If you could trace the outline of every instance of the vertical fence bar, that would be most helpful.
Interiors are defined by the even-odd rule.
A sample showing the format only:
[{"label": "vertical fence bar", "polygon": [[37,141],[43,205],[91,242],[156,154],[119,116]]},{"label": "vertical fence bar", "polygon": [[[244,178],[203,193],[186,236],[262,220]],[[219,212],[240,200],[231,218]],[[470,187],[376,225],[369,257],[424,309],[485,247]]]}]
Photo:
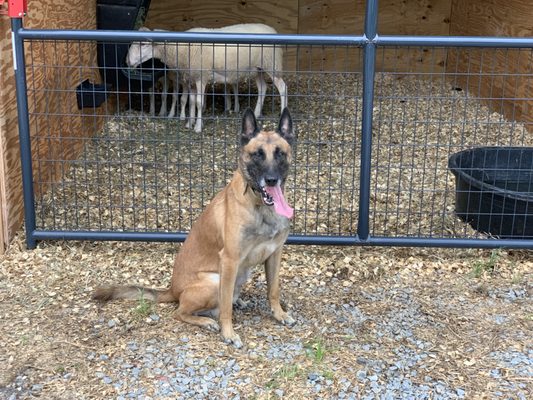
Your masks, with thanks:
[{"label": "vertical fence bar", "polygon": [[36,241],[33,235],[36,227],[34,201],[33,178],[31,151],[31,145],[29,123],[29,115],[26,85],[26,74],[23,39],[19,36],[19,29],[22,29],[22,18],[11,18],[12,39],[14,68],[15,72],[16,94],[18,116],[19,138],[21,157],[22,180],[23,190],[26,243],[29,249],[34,249],[36,246]]},{"label": "vertical fence bar", "polygon": [[377,22],[378,0],[368,0],[366,4],[364,34],[367,40],[363,47],[363,77],[362,112],[362,130],[361,151],[360,174],[360,190],[359,207],[358,226],[357,233],[360,240],[364,241],[369,238],[369,219],[370,197],[371,167],[372,129],[374,86],[375,65],[376,57],[376,48],[375,39],[377,35]]}]

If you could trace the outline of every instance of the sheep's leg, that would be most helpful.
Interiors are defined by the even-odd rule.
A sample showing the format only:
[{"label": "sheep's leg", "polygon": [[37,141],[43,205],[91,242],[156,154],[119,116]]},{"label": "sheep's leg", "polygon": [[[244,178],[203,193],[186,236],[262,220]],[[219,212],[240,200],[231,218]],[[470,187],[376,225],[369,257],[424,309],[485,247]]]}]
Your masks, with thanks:
[{"label": "sheep's leg", "polygon": [[198,114],[194,130],[196,133],[200,133],[202,129],[202,114],[204,102],[205,94],[205,87],[206,85],[201,79],[196,81],[196,106]]},{"label": "sheep's leg", "polygon": [[165,116],[167,111],[167,106],[168,84],[168,78],[166,75],[162,77],[163,82],[163,86],[161,96],[161,106],[159,114],[160,118],[161,117]]},{"label": "sheep's leg", "polygon": [[231,111],[232,106],[231,95],[232,94],[227,91],[228,88],[226,84],[224,87],[225,93],[224,92],[225,100],[225,112],[230,113]]},{"label": "sheep's leg", "polygon": [[185,113],[188,98],[190,97],[191,92],[191,88],[190,81],[186,80],[188,81],[183,80],[182,85],[182,93],[180,101],[181,103],[180,120],[185,120],[186,118],[186,111]]},{"label": "sheep's leg", "polygon": [[240,109],[239,105],[238,90],[238,83],[234,83],[233,85],[234,103],[234,111],[236,114],[239,113],[239,109]]},{"label": "sheep's leg", "polygon": [[178,87],[177,83],[175,83],[173,88],[172,97],[171,108],[168,115],[169,118],[173,118],[176,113],[176,111],[178,100]]},{"label": "sheep's leg", "polygon": [[150,88],[149,97],[150,104],[149,107],[149,115],[154,116],[155,114],[155,94],[156,86],[155,84]]},{"label": "sheep's leg", "polygon": [[189,97],[190,89],[190,85],[185,85],[185,82],[182,86],[182,94],[180,100],[181,111],[180,112],[180,120],[185,120],[186,118],[186,113],[185,111],[187,103],[187,98]]},{"label": "sheep's leg", "polygon": [[172,82],[173,86],[172,95],[172,99],[171,108],[168,115],[169,118],[173,118],[176,113],[178,99],[179,83],[179,76],[177,72],[176,71],[172,71],[170,72],[169,73],[169,77]]},{"label": "sheep's leg", "polygon": [[186,125],[186,128],[192,128],[193,125],[195,121],[196,115],[196,102],[197,94],[195,89],[189,84],[189,119]]},{"label": "sheep's leg", "polygon": [[176,110],[178,101],[178,99],[177,84],[173,90],[172,97],[171,108],[168,115],[169,118],[173,118],[176,114]]},{"label": "sheep's leg", "polygon": [[281,110],[283,111],[284,108],[287,107],[288,103],[287,86],[283,79],[280,77],[275,76],[272,78],[274,84],[278,90],[280,96]]},{"label": "sheep's leg", "polygon": [[264,76],[262,72],[258,72],[256,76],[256,81],[258,93],[258,98],[254,113],[256,117],[257,118],[261,116],[263,106],[266,93],[266,82],[264,78]]},{"label": "sheep's leg", "polygon": [[155,114],[155,95],[152,88],[152,90],[150,93],[150,97],[149,95],[150,101],[150,105],[149,114],[152,116],[156,115]]}]

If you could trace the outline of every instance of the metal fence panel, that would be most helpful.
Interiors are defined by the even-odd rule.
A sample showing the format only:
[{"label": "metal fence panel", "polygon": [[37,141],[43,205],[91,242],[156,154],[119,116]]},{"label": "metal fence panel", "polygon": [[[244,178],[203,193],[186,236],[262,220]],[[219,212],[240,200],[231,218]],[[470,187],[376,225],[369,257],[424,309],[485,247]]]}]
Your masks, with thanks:
[{"label": "metal fence panel", "polygon": [[[453,153],[478,146],[532,146],[531,124],[517,120],[512,103],[531,104],[531,98],[521,98],[515,88],[532,82],[533,39],[402,37],[376,35],[376,2],[369,1],[364,36],[286,35],[220,35],[165,32],[51,31],[21,29],[20,20],[14,20],[17,85],[28,242],[31,248],[40,239],[183,240],[194,219],[217,190],[227,183],[235,166],[240,114],[226,110],[223,93],[231,90],[229,83],[208,86],[204,130],[196,134],[177,117],[150,115],[149,99],[157,82],[151,82],[151,88],[120,87],[107,91],[107,101],[98,109],[86,108],[73,112],[71,101],[77,96],[72,76],[84,77],[98,72],[98,65],[80,63],[78,55],[97,44],[114,48],[134,40],[146,39],[177,43],[201,43],[204,48],[219,46],[275,46],[283,50],[287,59],[283,77],[288,82],[289,103],[297,131],[297,144],[287,197],[296,210],[290,243],[480,247],[533,247],[533,240],[489,239],[458,218],[455,212],[455,180],[446,163]],[[273,127],[279,114],[279,96],[272,84],[268,87],[262,121],[266,127]],[[253,75],[242,73],[238,89],[241,109],[256,102],[257,89]],[[504,60],[529,59],[529,70],[515,70],[513,65],[496,68]],[[132,73],[117,67],[113,74],[104,76],[104,87],[109,76]],[[57,55],[66,53],[73,56],[66,65]],[[172,77],[171,69],[161,69],[162,75]],[[397,59],[413,61],[394,64]]]}]

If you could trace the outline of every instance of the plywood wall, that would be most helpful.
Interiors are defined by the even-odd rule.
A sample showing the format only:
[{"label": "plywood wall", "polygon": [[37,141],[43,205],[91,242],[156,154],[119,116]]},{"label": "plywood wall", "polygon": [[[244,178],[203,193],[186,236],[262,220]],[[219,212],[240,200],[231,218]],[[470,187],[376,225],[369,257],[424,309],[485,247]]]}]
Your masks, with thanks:
[{"label": "plywood wall", "polygon": [[[50,68],[36,68],[27,71],[28,77],[32,82],[32,92],[29,96],[29,107],[34,116],[29,120],[33,137],[46,137],[46,140],[33,140],[32,144],[35,152],[52,159],[71,159],[76,156],[79,143],[71,140],[66,148],[62,137],[76,137],[85,136],[83,119],[89,118],[77,109],[74,89],[80,81],[87,78],[97,82],[99,78],[96,70],[87,68],[75,68],[68,71],[66,66],[96,65],[96,46],[89,44],[80,44],[74,53],[67,51],[66,45],[58,43],[54,45],[35,44],[31,49],[28,44],[25,49],[28,61],[33,54],[31,62],[35,65],[49,65]],[[2,212],[2,218],[0,252],[20,227],[23,217],[17,116],[11,42],[10,20],[3,16],[0,20],[0,99],[0,169],[3,179],[0,184],[0,200]],[[96,0],[62,0],[58,1],[46,0],[28,0],[28,15],[24,20],[25,27],[32,28],[66,29],[70,28],[89,29],[96,29]],[[58,166],[50,164],[36,167],[34,172],[43,174],[51,182],[57,177]],[[60,118],[60,113],[72,115],[67,118]],[[38,113],[57,114],[37,117]],[[62,68],[53,68],[54,63]]]},{"label": "plywood wall", "polygon": [[[475,96],[482,97],[492,110],[501,113],[511,120],[521,120],[527,122],[529,130],[533,133],[533,80],[530,76],[533,72],[533,50],[529,49],[515,50],[497,50],[488,49],[463,52],[450,52],[448,63],[449,72],[456,70],[464,72],[473,71],[473,76],[464,75],[459,81]],[[473,0],[469,1],[453,0],[450,35],[498,36],[533,37],[533,6],[530,0],[509,0],[504,2],[496,0]]]},{"label": "plywood wall", "polygon": [[[451,0],[381,0],[379,3],[378,32],[383,35],[448,35],[450,19]],[[314,0],[300,0],[299,5],[299,33],[340,34],[362,34],[364,27],[365,0],[318,1]],[[424,71],[433,70],[445,61],[440,53],[440,58],[436,58],[430,53],[416,53],[411,51],[399,50],[384,53],[386,57],[377,59],[377,69],[388,71],[395,69],[398,64],[405,65],[411,65],[418,70]],[[334,60],[329,51],[318,57],[314,57],[312,68],[320,68],[323,64],[327,69]],[[354,63],[354,68],[359,69],[361,63]]]},{"label": "plywood wall", "polygon": [[[363,30],[365,7],[365,0],[292,0],[282,1],[270,0],[266,1],[234,0],[185,1],[177,3],[172,0],[153,0],[147,18],[146,25],[152,28],[175,30],[184,30],[194,27],[218,27],[237,23],[258,22],[269,24],[282,33],[321,34],[362,34]],[[380,0],[379,5],[379,30],[381,34],[447,35],[449,31],[451,0]],[[286,69],[302,68],[332,70],[348,66],[352,69],[360,69],[360,60],[356,59],[342,64],[335,56],[340,53],[338,49],[313,50],[301,48],[297,56],[295,51],[289,51],[286,58]],[[399,51],[390,53],[395,57],[379,60],[378,68],[393,68],[397,63],[416,64],[419,70],[428,70],[443,64],[443,59],[423,55],[414,57],[413,52]]]}]

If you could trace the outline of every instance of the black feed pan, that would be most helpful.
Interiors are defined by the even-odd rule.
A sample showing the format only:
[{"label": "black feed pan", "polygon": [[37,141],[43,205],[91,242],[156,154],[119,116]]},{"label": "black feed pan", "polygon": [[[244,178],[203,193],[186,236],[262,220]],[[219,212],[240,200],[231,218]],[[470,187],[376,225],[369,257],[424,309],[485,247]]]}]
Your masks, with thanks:
[{"label": "black feed pan", "polygon": [[533,239],[533,147],[482,147],[463,151],[453,154],[449,159],[448,166],[456,178],[456,213],[463,220],[471,225],[475,229],[502,238],[525,239]]}]

